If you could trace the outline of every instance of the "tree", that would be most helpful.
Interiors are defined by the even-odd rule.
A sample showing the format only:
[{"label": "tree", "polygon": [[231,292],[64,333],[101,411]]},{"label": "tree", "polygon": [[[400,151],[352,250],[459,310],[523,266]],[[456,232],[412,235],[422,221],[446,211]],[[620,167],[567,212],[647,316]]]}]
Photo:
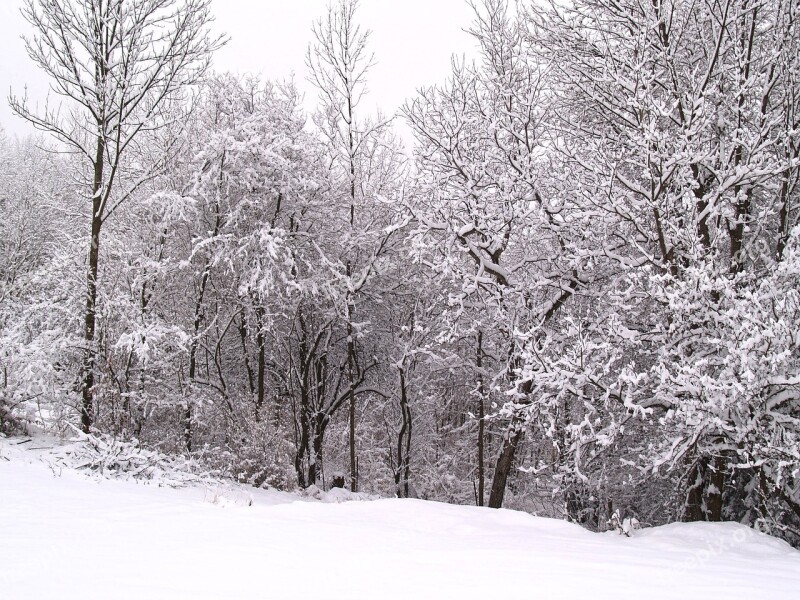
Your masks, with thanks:
[{"label": "tree", "polygon": [[[218,393],[238,407],[237,396],[244,398],[245,414],[226,417],[240,423],[279,423],[280,401],[286,397],[291,368],[280,369],[276,360],[288,366],[291,357],[280,353],[296,310],[307,292],[306,280],[307,253],[315,254],[309,233],[311,216],[318,220],[318,142],[304,130],[304,118],[299,109],[299,96],[291,83],[282,86],[222,74],[211,79],[205,89],[194,132],[191,195],[197,203],[197,218],[186,226],[191,239],[186,240],[192,270],[190,284],[193,301],[190,323],[189,383],[197,395]],[[271,376],[274,402],[267,404]],[[261,418],[270,413],[273,419]]]},{"label": "tree", "polygon": [[26,0],[21,12],[34,29],[34,34],[25,41],[29,57],[51,78],[51,90],[65,102],[57,107],[47,104],[41,112],[30,106],[27,97],[10,96],[9,103],[14,112],[38,128],[51,134],[70,152],[77,154],[87,171],[79,174],[91,206],[83,332],[85,346],[81,377],[81,428],[88,433],[93,421],[96,327],[101,231],[104,223],[142,184],[152,178],[164,163],[164,153],[153,152],[143,141],[151,133],[177,121],[184,110],[182,92],[202,79],[210,64],[212,52],[225,42],[209,33],[209,0]]},{"label": "tree", "polygon": [[358,0],[339,0],[338,4],[329,6],[327,15],[315,23],[312,29],[314,41],[308,50],[306,60],[311,80],[320,92],[321,109],[317,116],[317,125],[328,140],[331,153],[331,169],[335,179],[333,195],[342,194],[347,202],[346,226],[342,232],[342,253],[330,262],[344,267],[344,273],[335,276],[344,282],[343,299],[347,336],[347,364],[350,470],[351,489],[356,492],[358,484],[356,448],[356,382],[361,376],[357,339],[364,333],[359,331],[355,320],[356,298],[374,274],[376,261],[387,249],[388,240],[401,228],[397,226],[380,231],[389,224],[389,219],[380,219],[388,212],[377,201],[380,187],[369,181],[377,173],[384,177],[383,185],[390,183],[402,173],[402,159],[396,143],[386,135],[389,121],[379,118],[376,122],[358,119],[357,112],[366,91],[366,75],[375,61],[367,48],[370,32],[362,30],[355,18]]},{"label": "tree", "polygon": [[[495,362],[498,369],[491,378],[513,389],[513,401],[504,403],[503,416],[509,419],[496,462],[488,504],[494,508],[502,505],[508,480],[537,391],[532,380],[521,376],[525,339],[516,332],[538,328],[539,338],[582,283],[580,265],[567,225],[571,208],[547,193],[544,181],[548,165],[546,120],[548,103],[545,70],[531,48],[527,20],[515,14],[504,0],[488,0],[476,8],[476,22],[471,32],[479,44],[482,59],[475,65],[455,64],[448,84],[424,90],[403,110],[418,140],[417,165],[420,173],[416,204],[411,207],[419,223],[420,247],[431,247],[431,255],[425,258],[438,270],[448,272],[459,290],[454,303],[455,328],[474,338],[480,334],[480,347],[488,336],[487,345],[499,346],[508,359]],[[469,358],[480,391],[485,385],[479,381],[485,376],[484,352],[472,347]],[[479,433],[478,446],[483,445],[483,435]]]},{"label": "tree", "polygon": [[70,228],[75,222],[67,215],[74,214],[75,204],[63,187],[64,162],[45,149],[43,140],[31,137],[18,141],[5,139],[0,130],[0,431],[9,422],[29,420],[40,421],[42,413],[51,415],[59,428],[61,417],[71,409],[70,390],[74,383],[72,367],[77,365],[74,349],[79,342],[74,335],[80,297],[74,287],[78,273],[75,258],[75,244],[70,241]]},{"label": "tree", "polygon": [[[560,133],[556,146],[571,176],[570,193],[581,200],[585,215],[612,234],[592,254],[608,269],[604,306],[584,335],[595,356],[581,356],[581,365],[558,369],[558,373],[587,374],[605,363],[589,380],[598,393],[594,402],[604,416],[574,431],[573,443],[596,455],[626,437],[619,425],[635,416],[651,437],[642,469],[651,480],[670,475],[681,491],[677,513],[687,520],[734,518],[749,523],[760,522],[788,536],[797,536],[797,436],[798,432],[797,347],[783,326],[796,319],[796,286],[786,278],[794,269],[793,231],[798,222],[798,105],[796,7],[792,2],[732,0],[702,6],[668,1],[647,3],[581,0],[568,4],[557,3],[531,14],[536,48],[552,65],[554,95],[560,99],[553,123]],[[632,451],[646,436],[623,442]],[[616,323],[616,337],[601,323]]]}]

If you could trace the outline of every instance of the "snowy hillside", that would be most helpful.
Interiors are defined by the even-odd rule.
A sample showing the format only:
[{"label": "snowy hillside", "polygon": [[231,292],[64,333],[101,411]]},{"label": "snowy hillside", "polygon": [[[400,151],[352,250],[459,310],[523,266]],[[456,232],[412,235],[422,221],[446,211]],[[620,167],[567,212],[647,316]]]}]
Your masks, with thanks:
[{"label": "snowy hillside", "polygon": [[504,510],[498,511],[412,500],[381,500],[368,502],[322,503],[285,494],[219,484],[177,489],[98,478],[48,465],[36,451],[0,438],[0,596],[9,600],[128,599],[324,599],[527,598],[657,599],[662,598],[795,599],[800,588],[800,554],[782,542],[735,524],[678,524],[638,531],[631,539],[611,533],[594,534],[567,523]]}]

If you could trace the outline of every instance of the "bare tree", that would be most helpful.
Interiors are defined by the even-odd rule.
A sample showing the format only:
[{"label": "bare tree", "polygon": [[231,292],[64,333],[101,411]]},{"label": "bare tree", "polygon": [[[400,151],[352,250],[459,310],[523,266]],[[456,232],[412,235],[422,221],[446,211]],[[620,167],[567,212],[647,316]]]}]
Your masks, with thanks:
[{"label": "bare tree", "polygon": [[51,79],[51,91],[64,102],[54,106],[48,102],[42,111],[30,106],[27,97],[9,96],[9,102],[13,111],[36,127],[53,135],[90,170],[84,182],[91,203],[90,234],[86,278],[86,297],[83,335],[86,347],[81,376],[81,428],[88,433],[93,421],[94,356],[100,240],[103,223],[144,183],[155,175],[164,161],[165,153],[134,161],[126,160],[138,150],[136,140],[173,122],[182,111],[182,92],[202,78],[208,69],[213,51],[224,43],[224,38],[210,35],[210,0],[25,0],[21,13],[34,29],[33,36],[24,39],[29,56]]},{"label": "bare tree", "polygon": [[[458,302],[465,307],[456,317],[467,330],[480,335],[477,348],[467,360],[477,375],[478,419],[477,457],[478,475],[477,502],[482,504],[485,481],[484,415],[487,378],[515,388],[512,402],[506,402],[502,412],[506,426],[494,465],[487,506],[500,509],[530,417],[540,406],[539,391],[532,381],[522,375],[522,358],[528,341],[514,333],[528,328],[540,339],[581,285],[572,239],[564,224],[565,204],[554,204],[547,183],[551,166],[547,159],[548,135],[546,125],[548,106],[546,68],[530,50],[528,23],[516,15],[506,0],[486,0],[473,6],[476,20],[471,33],[480,45],[481,61],[472,65],[454,60],[452,76],[446,85],[420,90],[419,96],[404,107],[403,112],[417,139],[418,199],[412,209],[419,223],[420,244],[429,244],[435,258],[428,259],[435,269],[447,269],[450,277],[462,282]],[[487,377],[484,346],[505,347],[506,361],[495,361],[496,373]]]},{"label": "bare tree", "polygon": [[[390,148],[389,158],[381,162],[390,165],[389,170],[399,171],[398,155],[391,152],[392,141],[383,137],[390,121],[379,118],[375,121],[358,121],[356,112],[366,92],[366,76],[374,61],[374,56],[368,51],[369,31],[361,29],[355,18],[358,5],[357,0],[339,0],[336,5],[331,5],[326,16],[315,23],[312,29],[314,39],[308,50],[306,59],[311,81],[320,90],[321,110],[317,124],[328,139],[332,152],[333,169],[345,184],[349,207],[344,246],[350,250],[339,262],[344,263],[346,287],[344,294],[347,328],[347,371],[349,407],[349,443],[351,490],[357,491],[358,480],[355,442],[356,382],[363,372],[358,360],[357,339],[359,335],[354,324],[356,295],[374,273],[375,260],[386,250],[388,240],[394,229],[375,240],[368,236],[359,236],[375,226],[374,220],[368,223],[358,223],[357,209],[367,195],[366,190],[373,167],[372,160],[376,144]],[[368,257],[359,263],[360,254],[364,254]]]}]

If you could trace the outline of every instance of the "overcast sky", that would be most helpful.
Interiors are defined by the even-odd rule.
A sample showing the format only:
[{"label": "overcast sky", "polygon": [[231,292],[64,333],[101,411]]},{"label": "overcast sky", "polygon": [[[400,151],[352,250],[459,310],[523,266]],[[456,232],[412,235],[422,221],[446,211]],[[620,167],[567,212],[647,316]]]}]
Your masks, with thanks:
[{"label": "overcast sky", "polygon": [[[464,31],[472,22],[472,12],[465,0],[361,0],[358,19],[363,26],[372,30],[371,44],[377,63],[369,75],[369,95],[364,108],[378,106],[390,115],[421,86],[440,82],[448,74],[451,55],[472,54],[473,42]],[[329,0],[212,0],[212,10],[217,18],[213,28],[230,36],[230,43],[215,56],[215,70],[259,74],[268,79],[286,78],[294,71],[299,86],[306,92],[308,106],[314,103],[317,95],[306,81],[305,54],[310,38],[311,23],[324,14]],[[23,0],[0,0],[0,123],[9,134],[23,134],[30,131],[22,121],[10,113],[6,99],[10,89],[21,95],[26,85],[31,99],[44,98],[47,91],[47,81],[28,60],[20,35],[31,31],[18,12]]]}]

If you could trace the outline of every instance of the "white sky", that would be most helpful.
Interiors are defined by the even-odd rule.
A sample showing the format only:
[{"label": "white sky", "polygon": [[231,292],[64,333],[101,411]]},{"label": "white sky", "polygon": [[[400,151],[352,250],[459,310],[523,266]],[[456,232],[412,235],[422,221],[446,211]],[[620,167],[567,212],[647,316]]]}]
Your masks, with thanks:
[{"label": "white sky", "polygon": [[[472,22],[472,11],[465,0],[362,0],[357,17],[364,28],[372,30],[371,44],[377,63],[369,75],[369,96],[365,99],[364,110],[380,107],[385,114],[391,114],[421,86],[441,82],[449,73],[451,55],[472,55],[473,42],[464,31]],[[325,13],[328,0],[213,0],[212,9],[216,17],[214,31],[228,33],[231,42],[215,56],[215,70],[259,74],[268,79],[282,79],[295,72],[297,83],[306,94],[306,104],[311,107],[316,101],[316,93],[306,81],[305,54],[311,35],[311,23]],[[24,135],[32,130],[9,110],[6,98],[10,89],[20,95],[27,85],[30,100],[43,100],[47,92],[47,81],[28,59],[20,36],[31,31],[18,12],[23,0],[0,0],[0,125],[10,134]]]}]

